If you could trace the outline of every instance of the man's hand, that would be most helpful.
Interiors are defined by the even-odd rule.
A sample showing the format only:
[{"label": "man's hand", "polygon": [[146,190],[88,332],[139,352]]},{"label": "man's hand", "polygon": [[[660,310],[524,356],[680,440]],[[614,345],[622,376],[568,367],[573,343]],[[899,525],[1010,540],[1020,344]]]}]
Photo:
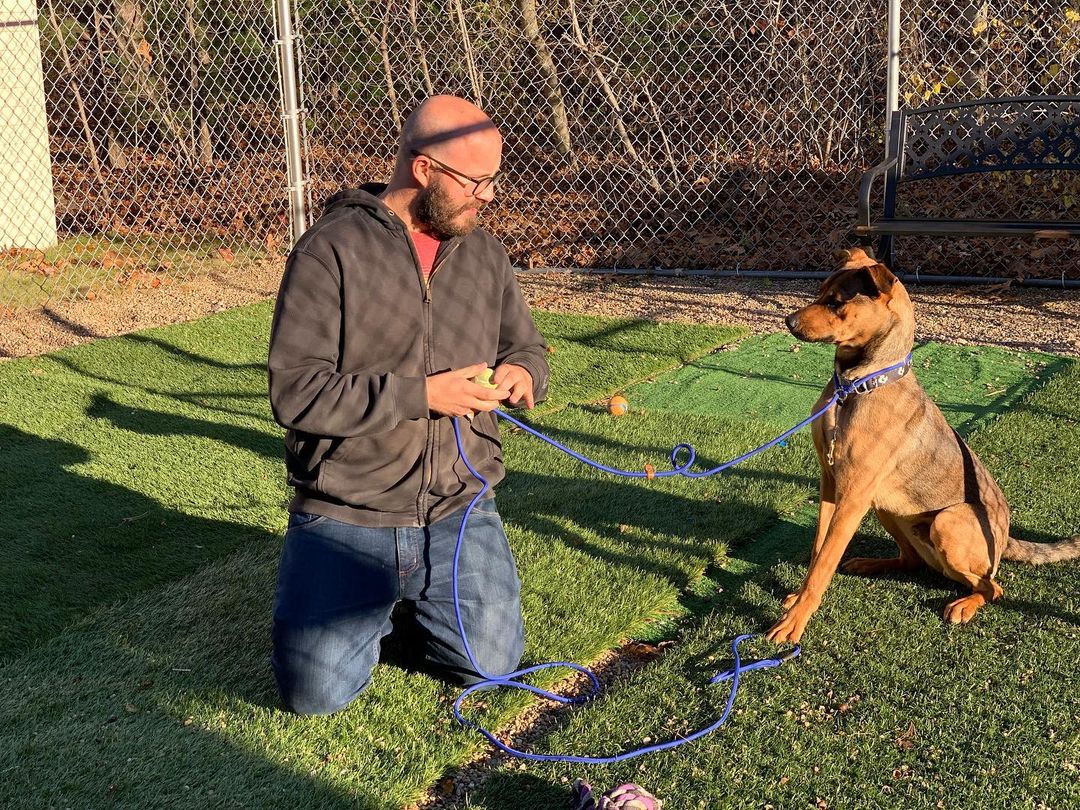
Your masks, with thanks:
[{"label": "man's hand", "polygon": [[511,404],[516,405],[524,398],[526,408],[530,409],[534,408],[534,384],[530,373],[522,366],[511,364],[503,364],[496,367],[494,371],[493,382],[501,389],[507,389],[509,393],[509,400]]},{"label": "man's hand", "polygon": [[502,400],[511,395],[511,389],[500,384],[498,370],[496,370],[494,381],[497,387],[493,389],[471,382],[473,378],[489,367],[484,363],[478,363],[470,366],[427,376],[427,396],[429,411],[448,416],[471,416],[477,412],[494,410]]}]

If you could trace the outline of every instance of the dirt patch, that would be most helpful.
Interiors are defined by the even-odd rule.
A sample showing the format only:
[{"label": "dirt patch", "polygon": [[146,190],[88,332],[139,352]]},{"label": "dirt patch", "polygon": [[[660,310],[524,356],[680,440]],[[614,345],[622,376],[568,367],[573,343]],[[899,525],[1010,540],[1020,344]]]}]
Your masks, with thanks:
[{"label": "dirt patch", "polygon": [[129,285],[118,289],[94,291],[92,300],[82,297],[71,300],[53,302],[42,308],[30,308],[0,312],[0,359],[40,354],[77,344],[161,325],[190,321],[222,310],[256,302],[276,295],[283,268],[283,260],[268,260],[264,262],[238,264],[232,267],[154,287],[150,283]]},{"label": "dirt patch", "polygon": [[[82,299],[53,303],[44,308],[0,312],[0,358],[39,354],[100,338],[161,325],[193,320],[218,311],[274,297],[278,288],[283,264],[282,259],[246,263],[154,288],[147,285],[98,292],[92,300]],[[518,274],[524,294],[531,307],[551,311],[701,323],[731,323],[745,326],[758,333],[783,330],[783,317],[809,300],[818,286],[816,282],[791,280],[678,278],[578,274],[566,272],[531,272]],[[918,338],[957,344],[983,344],[1021,350],[1037,350],[1080,356],[1080,292],[1039,288],[953,287],[914,284],[908,288],[916,307]]]}]

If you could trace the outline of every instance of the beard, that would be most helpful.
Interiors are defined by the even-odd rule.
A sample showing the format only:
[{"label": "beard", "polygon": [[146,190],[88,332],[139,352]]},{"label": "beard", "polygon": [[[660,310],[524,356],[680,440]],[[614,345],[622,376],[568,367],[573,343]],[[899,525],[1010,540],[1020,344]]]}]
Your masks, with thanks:
[{"label": "beard", "polygon": [[460,219],[461,215],[471,211],[478,211],[484,206],[482,202],[457,207],[439,182],[434,182],[420,191],[416,204],[416,220],[441,240],[469,235],[477,226],[476,216]]}]

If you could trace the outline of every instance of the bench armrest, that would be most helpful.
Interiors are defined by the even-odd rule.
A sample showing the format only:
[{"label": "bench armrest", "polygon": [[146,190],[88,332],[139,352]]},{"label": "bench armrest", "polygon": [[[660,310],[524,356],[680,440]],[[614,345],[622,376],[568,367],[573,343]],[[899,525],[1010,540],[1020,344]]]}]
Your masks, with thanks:
[{"label": "bench armrest", "polygon": [[875,178],[883,174],[896,165],[898,161],[898,156],[893,156],[883,161],[865,172],[861,179],[859,195],[858,225],[868,227],[870,223],[870,196]]}]

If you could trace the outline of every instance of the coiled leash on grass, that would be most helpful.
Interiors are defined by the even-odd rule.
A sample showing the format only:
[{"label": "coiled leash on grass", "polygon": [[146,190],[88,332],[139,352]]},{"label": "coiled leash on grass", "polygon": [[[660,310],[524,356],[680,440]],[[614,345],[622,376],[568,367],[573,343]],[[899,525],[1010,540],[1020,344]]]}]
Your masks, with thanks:
[{"label": "coiled leash on grass", "polygon": [[[462,715],[461,707],[466,698],[475,691],[493,687],[508,687],[528,691],[558,703],[574,705],[586,703],[596,697],[600,689],[599,679],[587,668],[571,662],[554,662],[535,665],[500,675],[486,672],[479,664],[470,647],[460,611],[458,588],[458,567],[467,522],[475,505],[490,489],[488,482],[471,464],[463,447],[458,419],[453,416],[452,421],[459,454],[468,469],[482,484],[481,490],[473,497],[464,513],[459,530],[453,560],[452,583],[455,617],[466,654],[473,668],[483,680],[465,689],[454,702],[453,714],[463,726],[474,728],[496,747],[508,754],[531,761],[594,764],[613,764],[651,753],[670,749],[699,739],[725,725],[734,704],[742,674],[750,671],[777,667],[801,654],[801,647],[797,645],[777,658],[764,659],[743,665],[738,646],[755,634],[741,634],[732,643],[733,667],[710,678],[710,685],[731,680],[731,688],[722,714],[716,722],[678,739],[646,746],[607,757],[528,753],[508,746],[483,727]],[[707,470],[694,472],[690,470],[696,459],[696,452],[690,444],[680,443],[673,448],[670,455],[672,470],[658,472],[649,464],[644,471],[624,470],[608,466],[582,455],[500,410],[493,411],[497,416],[553,446],[579,461],[598,470],[623,477],[652,479],[679,476],[690,478],[702,478],[717,474],[778,444],[822,416],[851,395],[867,393],[900,377],[889,374],[910,367],[911,354],[904,360],[851,382],[834,374],[834,393],[828,402],[809,417],[770,441],[736,458]],[[591,683],[591,692],[577,697],[565,697],[520,681],[521,677],[552,667],[565,667],[584,674]],[[685,463],[679,464],[679,456],[685,451],[687,457]]]}]

